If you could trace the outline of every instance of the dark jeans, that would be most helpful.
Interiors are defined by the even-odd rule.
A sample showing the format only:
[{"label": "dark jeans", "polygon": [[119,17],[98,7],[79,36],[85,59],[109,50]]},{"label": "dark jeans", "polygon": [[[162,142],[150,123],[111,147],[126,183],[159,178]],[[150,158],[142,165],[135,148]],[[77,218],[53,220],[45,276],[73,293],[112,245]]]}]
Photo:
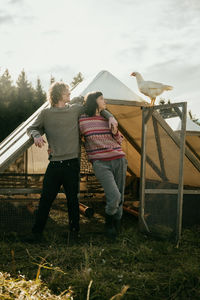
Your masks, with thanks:
[{"label": "dark jeans", "polygon": [[78,157],[77,159],[66,160],[57,162],[50,162],[47,168],[44,178],[43,184],[43,188],[36,217],[36,220],[32,230],[33,233],[42,233],[43,230],[46,224],[51,206],[59,191],[61,186],[63,185],[67,199],[69,223],[70,230],[79,230],[79,201],[78,199],[79,187],[80,165]]}]

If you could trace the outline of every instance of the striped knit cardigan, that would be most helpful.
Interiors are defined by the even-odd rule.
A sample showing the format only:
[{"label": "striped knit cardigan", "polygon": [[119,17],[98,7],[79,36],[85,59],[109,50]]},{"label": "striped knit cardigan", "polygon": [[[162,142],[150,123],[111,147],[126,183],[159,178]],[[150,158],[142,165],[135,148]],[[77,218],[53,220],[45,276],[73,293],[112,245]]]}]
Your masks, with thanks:
[{"label": "striped knit cardigan", "polygon": [[83,137],[84,135],[85,143],[85,147],[88,157],[89,161],[100,160],[111,160],[123,157],[126,154],[122,150],[121,145],[123,137],[118,131],[116,135],[113,135],[109,126],[108,120],[107,120],[101,116],[94,116],[90,117],[86,115],[81,115],[79,122],[80,132]]}]

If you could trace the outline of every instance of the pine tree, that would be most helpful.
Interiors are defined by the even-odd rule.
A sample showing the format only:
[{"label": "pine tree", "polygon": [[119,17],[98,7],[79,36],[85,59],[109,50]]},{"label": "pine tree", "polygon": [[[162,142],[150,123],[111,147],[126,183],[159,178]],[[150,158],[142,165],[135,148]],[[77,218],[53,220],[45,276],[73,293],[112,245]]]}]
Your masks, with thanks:
[{"label": "pine tree", "polygon": [[35,91],[35,95],[34,104],[35,109],[39,108],[46,100],[46,94],[43,90],[40,79],[39,78],[38,76],[37,83]]},{"label": "pine tree", "polygon": [[7,68],[1,77],[0,80],[0,87],[3,88],[4,88],[5,95],[9,90],[10,92],[10,90],[12,86],[12,82],[11,77],[8,70]]},{"label": "pine tree", "polygon": [[8,69],[6,69],[2,76],[0,78],[0,102],[5,104],[7,108],[15,96],[16,89],[15,88],[12,83],[11,77],[9,73]]},{"label": "pine tree", "polygon": [[50,80],[50,85],[55,82],[55,78],[51,75]]},{"label": "pine tree", "polygon": [[79,72],[73,79],[71,83],[70,82],[71,88],[74,88],[78,83],[82,82],[84,78],[81,72]]},{"label": "pine tree", "polygon": [[1,130],[0,131],[0,140],[4,139],[13,129],[13,126],[15,126],[15,120],[13,123],[13,113],[15,110],[16,106],[16,88],[13,84],[8,69],[6,69],[2,75],[0,77],[0,126]]},{"label": "pine tree", "polygon": [[24,70],[22,70],[20,74],[16,83],[17,83],[18,93],[18,97],[22,99],[21,100],[25,102],[29,102],[29,103],[33,101],[34,95],[34,91],[30,82],[27,81],[26,75]]},{"label": "pine tree", "polygon": [[35,109],[34,102],[34,90],[30,82],[27,80],[26,75],[24,70],[22,70],[22,71],[20,74],[16,83],[17,83],[17,101],[18,105],[16,115],[18,114],[18,119],[20,123],[24,121],[24,119],[28,118],[32,113]]},{"label": "pine tree", "polygon": [[200,123],[199,119],[195,117],[191,111],[190,109],[188,113],[191,120],[198,125],[200,125]]},{"label": "pine tree", "polygon": [[[159,111],[161,115],[164,119],[174,117],[177,115],[173,108],[169,108],[171,107],[167,108],[164,108],[159,110]],[[166,100],[165,98],[160,98],[159,104],[161,105],[170,104],[171,104],[171,103],[170,99]]]}]

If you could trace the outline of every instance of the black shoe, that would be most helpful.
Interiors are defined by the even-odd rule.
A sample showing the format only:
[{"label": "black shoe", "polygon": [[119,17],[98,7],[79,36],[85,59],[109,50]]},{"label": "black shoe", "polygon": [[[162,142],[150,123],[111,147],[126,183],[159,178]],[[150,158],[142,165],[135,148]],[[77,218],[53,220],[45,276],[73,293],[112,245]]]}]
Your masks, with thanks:
[{"label": "black shoe", "polygon": [[120,233],[121,225],[121,219],[114,218],[116,217],[114,216],[113,220],[113,224],[116,231],[117,235]]},{"label": "black shoe", "polygon": [[114,220],[113,215],[111,215],[105,214],[105,233],[106,235],[109,239],[114,240],[116,238],[117,234],[116,230],[114,226]]},{"label": "black shoe", "polygon": [[28,237],[24,238],[23,241],[29,243],[42,243],[46,242],[46,241],[42,233],[31,233]]},{"label": "black shoe", "polygon": [[70,230],[68,236],[68,241],[69,245],[73,245],[79,243],[80,241],[80,235],[79,231],[75,230]]}]

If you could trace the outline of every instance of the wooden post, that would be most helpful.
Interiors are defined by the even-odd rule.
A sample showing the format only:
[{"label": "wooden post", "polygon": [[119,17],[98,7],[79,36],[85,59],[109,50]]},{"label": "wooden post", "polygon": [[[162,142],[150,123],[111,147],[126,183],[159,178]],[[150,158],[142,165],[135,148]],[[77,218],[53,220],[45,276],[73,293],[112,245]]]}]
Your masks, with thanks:
[{"label": "wooden post", "polygon": [[[118,126],[119,130],[124,136],[130,144],[134,147],[137,152],[141,155],[141,148],[130,134],[119,124]],[[164,179],[162,175],[162,173],[156,164],[151,160],[149,156],[146,156],[146,160],[147,162],[155,172],[161,179]],[[148,120],[151,115],[151,114],[148,113],[146,117],[145,118],[145,122],[146,124]]]},{"label": "wooden post", "polygon": [[160,137],[157,121],[153,116],[152,118],[153,124],[155,137],[156,143],[158,154],[159,159],[160,163],[161,170],[163,175],[163,179],[164,181],[168,181],[165,170],[164,160],[162,150]]},{"label": "wooden post", "polygon": [[28,186],[28,149],[26,149],[26,151],[24,153],[24,161],[25,167],[24,165],[25,180],[25,188],[29,187]]},{"label": "wooden post", "polygon": [[181,237],[182,227],[182,220],[183,200],[183,190],[184,180],[183,182],[184,176],[183,174],[184,170],[184,163],[185,149],[185,145],[186,125],[186,121],[187,107],[187,103],[183,103],[182,106],[182,113],[181,124],[180,143],[180,149],[179,168],[179,185],[178,190],[177,209],[177,218],[176,235],[176,239],[177,245],[179,242]]},{"label": "wooden post", "polygon": [[146,158],[146,137],[147,125],[146,118],[147,116],[145,108],[143,108],[142,111],[142,142],[141,147],[142,145],[141,154],[141,161],[140,180],[140,208],[139,212],[140,216],[140,220],[145,228],[147,232],[151,232],[150,231],[147,224],[145,220],[144,212],[145,204],[145,184]]}]

